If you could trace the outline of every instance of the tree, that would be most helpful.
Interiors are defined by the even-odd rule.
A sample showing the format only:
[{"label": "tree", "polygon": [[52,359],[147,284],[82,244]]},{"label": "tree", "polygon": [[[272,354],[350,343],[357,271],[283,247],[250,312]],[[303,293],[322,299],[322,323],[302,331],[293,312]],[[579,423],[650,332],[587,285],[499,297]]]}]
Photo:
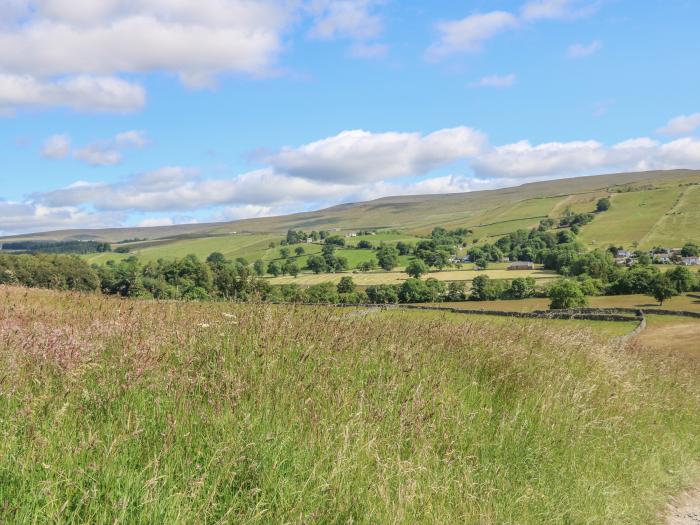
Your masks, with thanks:
[{"label": "tree", "polygon": [[489,263],[487,259],[483,257],[479,257],[481,258],[477,258],[474,262],[475,267],[482,269],[486,269],[487,268]]},{"label": "tree", "polygon": [[377,262],[375,258],[363,262],[359,264],[358,265],[357,267],[360,271],[365,272],[371,271],[377,267]]},{"label": "tree", "polygon": [[337,285],[337,289],[338,293],[342,293],[346,294],[355,292],[356,286],[351,276],[344,276]]},{"label": "tree", "polygon": [[275,277],[279,276],[282,271],[281,267],[280,266],[277,262],[273,261],[271,262],[270,262],[267,269],[267,273]]},{"label": "tree", "polygon": [[375,285],[367,287],[366,291],[369,301],[375,304],[394,304],[398,302],[398,298],[397,287],[390,285],[383,284],[381,285]]},{"label": "tree", "polygon": [[413,259],[406,268],[406,273],[411,277],[416,278],[420,278],[424,274],[428,273],[429,269],[426,263],[419,259]]},{"label": "tree", "polygon": [[283,268],[283,272],[295,277],[299,274],[300,270],[297,264],[291,260],[287,260],[284,265]]},{"label": "tree", "polygon": [[478,301],[483,301],[488,299],[488,287],[490,279],[487,275],[479,275],[473,279],[472,284],[472,288],[471,292],[470,299]]},{"label": "tree", "polygon": [[314,272],[314,273],[319,274],[327,271],[328,268],[325,257],[314,255],[308,258],[307,263],[307,268]]},{"label": "tree", "polygon": [[611,202],[609,198],[605,197],[598,200],[596,206],[596,211],[598,212],[602,212],[606,211],[610,208],[611,204]]},{"label": "tree", "polygon": [[257,276],[262,277],[265,273],[265,264],[263,260],[259,259],[254,262],[253,267],[254,272]]},{"label": "tree", "polygon": [[697,257],[700,253],[700,247],[696,244],[692,242],[687,242],[683,247],[680,254],[684,257]]},{"label": "tree", "polygon": [[582,307],[587,304],[587,300],[580,287],[577,282],[567,279],[561,279],[553,284],[549,289],[550,309],[568,309]]},{"label": "tree", "polygon": [[396,248],[385,244],[383,244],[377,251],[376,257],[378,261],[380,267],[386,271],[390,271],[398,265],[398,252]]},{"label": "tree", "polygon": [[465,282],[450,282],[448,286],[447,297],[449,301],[462,301],[466,299],[466,286]]},{"label": "tree", "polygon": [[213,252],[207,257],[206,262],[212,267],[218,267],[222,266],[226,264],[226,258],[222,253],[218,252]]},{"label": "tree", "polygon": [[404,256],[409,255],[410,255],[412,249],[412,245],[402,241],[398,241],[396,244],[396,247],[400,255]]},{"label": "tree", "polygon": [[296,256],[300,256],[306,253],[304,247],[300,246],[299,246],[295,248],[295,252]]},{"label": "tree", "polygon": [[326,237],[325,242],[325,243],[329,245],[333,245],[342,247],[345,246],[345,240],[342,236],[338,235],[334,235],[332,236]]},{"label": "tree", "polygon": [[370,241],[366,240],[360,240],[357,244],[356,248],[361,249],[372,249],[373,247],[372,243]]},{"label": "tree", "polygon": [[686,266],[677,266],[670,270],[666,274],[666,276],[678,293],[684,293],[694,289],[696,282],[695,276],[692,273]]},{"label": "tree", "polygon": [[281,258],[285,259],[289,258],[290,254],[290,249],[286,247],[282,247],[279,252]]},{"label": "tree", "polygon": [[662,307],[664,301],[674,296],[678,295],[678,292],[667,275],[658,275],[651,287],[651,294],[660,304]]}]

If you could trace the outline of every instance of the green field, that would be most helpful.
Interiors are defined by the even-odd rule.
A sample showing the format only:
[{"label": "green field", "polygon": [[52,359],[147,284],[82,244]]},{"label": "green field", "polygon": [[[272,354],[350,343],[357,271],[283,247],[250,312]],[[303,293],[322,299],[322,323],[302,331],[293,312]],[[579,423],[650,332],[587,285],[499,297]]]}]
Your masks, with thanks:
[{"label": "green field", "polygon": [[[629,246],[636,241],[643,247],[659,244],[681,245],[688,240],[700,241],[700,233],[697,229],[700,171],[674,170],[581,177],[527,184],[520,187],[456,194],[389,197],[362,203],[345,204],[323,210],[276,217],[243,220],[217,224],[196,224],[151,228],[120,228],[105,230],[74,230],[21,236],[22,239],[91,239],[115,242],[130,238],[169,239],[188,253],[201,246],[186,248],[187,243],[215,235],[230,236],[231,232],[283,236],[289,228],[308,231],[339,228],[341,236],[360,229],[400,230],[398,237],[409,239],[416,235],[426,235],[435,226],[473,228],[478,237],[489,238],[536,225],[543,216],[559,217],[567,209],[577,212],[593,211],[597,198],[613,194],[613,207],[584,229],[584,238],[592,246],[604,246],[610,243]],[[399,240],[395,235],[389,240]]]},{"label": "green field", "polygon": [[362,309],[136,301],[86,295],[0,287],[0,523],[355,523],[359,524],[546,523],[657,523],[670,497],[691,483],[700,454],[700,372],[686,364],[604,339],[617,335],[572,322],[497,322],[485,316],[451,316],[399,311],[374,315]]},{"label": "green field", "polygon": [[[357,284],[363,286],[381,284],[399,284],[410,277],[405,273],[400,271],[385,272],[380,270],[369,272],[352,272],[315,274],[309,273],[302,273],[296,277],[286,276],[270,278],[270,283],[274,285],[295,283],[303,286],[307,286],[329,281],[337,283],[344,276],[350,275]],[[545,282],[557,278],[557,274],[551,271],[543,270],[508,270],[495,268],[481,271],[476,271],[471,269],[463,270],[448,270],[433,272],[425,276],[447,282],[454,281],[460,281],[471,282],[477,275],[486,275],[494,279],[511,279],[521,277],[532,277],[541,282]]]},{"label": "green field", "polygon": [[[665,301],[662,308],[652,297],[641,295],[629,295],[588,297],[589,306],[597,308],[633,308],[679,310],[683,311],[700,312],[700,293],[689,293],[673,297]],[[532,299],[513,300],[479,301],[452,302],[439,303],[440,306],[458,308],[526,312],[538,310],[548,310],[550,301],[546,298],[530,298]]]}]

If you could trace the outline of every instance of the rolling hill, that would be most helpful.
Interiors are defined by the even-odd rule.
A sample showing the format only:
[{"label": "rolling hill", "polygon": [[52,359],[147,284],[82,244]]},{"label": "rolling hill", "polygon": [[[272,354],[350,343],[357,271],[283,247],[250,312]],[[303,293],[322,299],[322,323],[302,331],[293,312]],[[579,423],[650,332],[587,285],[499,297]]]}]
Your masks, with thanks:
[{"label": "rolling hill", "polygon": [[[129,244],[133,252],[147,259],[194,253],[203,257],[216,250],[231,256],[269,258],[268,244],[291,228],[307,230],[335,229],[346,230],[368,228],[401,231],[391,236],[392,240],[428,233],[435,225],[449,228],[468,227],[474,231],[474,237],[484,241],[523,228],[534,227],[543,218],[561,216],[567,209],[575,212],[592,211],[598,198],[610,196],[612,208],[582,229],[580,239],[592,248],[612,244],[648,248],[656,245],[677,246],[691,240],[700,242],[700,170],[672,170],[613,174],[563,179],[526,184],[510,188],[454,194],[387,197],[367,202],[344,204],[322,210],[275,217],[249,219],[223,223],[193,224],[147,228],[120,228],[97,230],[69,230],[0,238],[0,242],[11,239],[44,240],[65,240],[74,239],[116,242],[136,238],[145,240]],[[92,258],[98,262],[115,254],[102,254]]]}]

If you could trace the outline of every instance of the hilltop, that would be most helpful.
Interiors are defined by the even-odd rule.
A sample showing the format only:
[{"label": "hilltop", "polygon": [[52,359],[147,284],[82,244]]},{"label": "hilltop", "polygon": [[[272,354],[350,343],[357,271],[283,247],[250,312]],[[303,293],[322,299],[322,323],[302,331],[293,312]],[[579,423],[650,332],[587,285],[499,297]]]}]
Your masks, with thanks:
[{"label": "hilltop", "polygon": [[[335,229],[346,232],[366,228],[378,230],[398,230],[401,238],[427,234],[435,226],[450,228],[466,227],[472,230],[474,238],[490,241],[518,229],[535,227],[543,218],[561,216],[565,211],[584,212],[593,210],[598,199],[607,195],[612,201],[611,209],[583,228],[579,239],[590,248],[603,247],[613,244],[629,247],[650,248],[657,245],[679,246],[688,241],[700,242],[700,170],[674,170],[613,174],[563,179],[525,184],[515,187],[466,193],[388,197],[367,202],[344,204],[322,210],[275,217],[240,220],[222,223],[192,224],[145,228],[119,228],[95,230],[66,230],[0,238],[0,242],[11,240],[88,240],[116,243],[131,239],[140,241],[124,244],[144,259],[185,255],[191,252],[204,258],[213,251],[220,251],[232,257],[269,258],[268,245],[290,229],[314,230]],[[103,262],[107,253],[94,258],[95,262]],[[395,231],[391,240],[398,238]]]}]

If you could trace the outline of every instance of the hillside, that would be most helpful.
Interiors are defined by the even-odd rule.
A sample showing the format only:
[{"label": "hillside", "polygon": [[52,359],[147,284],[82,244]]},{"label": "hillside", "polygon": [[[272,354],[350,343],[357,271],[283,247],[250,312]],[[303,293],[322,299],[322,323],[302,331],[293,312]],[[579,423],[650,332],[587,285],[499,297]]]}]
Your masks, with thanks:
[{"label": "hillside", "polygon": [[485,241],[521,228],[534,227],[542,218],[559,216],[567,209],[574,211],[591,211],[600,197],[610,195],[613,205],[611,209],[582,230],[581,240],[591,247],[613,244],[630,247],[636,242],[642,249],[656,245],[679,246],[690,240],[700,241],[700,170],[674,170],[615,174],[573,178],[527,184],[511,188],[455,194],[389,197],[367,202],[341,205],[318,211],[283,216],[210,224],[195,224],[148,228],[122,228],[99,230],[70,230],[18,236],[12,239],[85,239],[117,242],[127,239],[138,238],[149,240],[131,246],[147,259],[191,253],[204,256],[216,249],[230,255],[256,258],[265,256],[267,244],[291,228],[307,230],[333,229],[350,230],[363,228],[386,229],[399,229],[407,236],[425,234],[437,225],[449,228],[466,227],[474,230],[474,237]]},{"label": "hillside", "polygon": [[656,523],[670,496],[687,486],[700,453],[697,370],[610,339],[619,330],[599,332],[575,321],[499,320],[422,312],[349,310],[340,308],[135,301],[129,303],[92,294],[84,295],[0,286],[0,391],[0,522],[25,523],[519,523]]}]

